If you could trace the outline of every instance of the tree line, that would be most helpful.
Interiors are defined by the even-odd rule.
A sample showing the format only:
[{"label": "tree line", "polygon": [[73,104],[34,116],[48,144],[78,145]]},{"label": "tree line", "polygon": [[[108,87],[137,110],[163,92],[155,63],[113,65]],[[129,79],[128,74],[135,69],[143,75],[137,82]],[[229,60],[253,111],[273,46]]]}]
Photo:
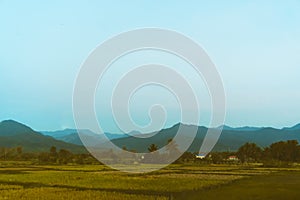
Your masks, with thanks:
[{"label": "tree line", "polygon": [[258,146],[254,143],[247,143],[240,147],[237,153],[238,158],[240,159],[242,163],[249,162],[261,162],[265,164],[266,165],[284,165],[292,163],[300,162],[300,145],[299,145],[297,140],[290,140],[286,141],[282,141],[274,143],[269,146],[265,148],[262,148]]},{"label": "tree line", "polygon": [[[232,163],[236,164],[241,163],[262,163],[266,166],[281,166],[290,164],[300,162],[300,146],[297,140],[284,141],[276,142],[267,147],[263,148],[254,143],[246,143],[239,148],[237,152],[212,152],[201,159],[197,158],[197,153],[185,152],[173,163],[214,163],[218,164],[223,163]],[[0,147],[0,160],[9,160],[32,161],[41,164],[66,164],[70,163],[81,164],[100,164],[91,154],[75,154],[65,149],[56,150],[58,149],[53,146],[49,149],[49,152],[33,153],[24,153],[22,146],[16,147]],[[168,145],[166,154],[161,154],[157,151],[160,148],[155,144],[150,144],[147,149],[150,154],[147,154],[141,158],[137,157],[130,157],[126,158],[126,154],[118,154],[110,150],[102,154],[113,159],[114,160],[125,160],[128,162],[151,163],[159,162],[160,163],[169,162],[169,159],[178,154],[179,151],[177,143],[170,138],[167,142]],[[124,146],[123,150],[128,151]],[[131,150],[132,153],[137,151]]]},{"label": "tree line", "polygon": [[65,149],[63,149],[57,150],[56,146],[52,146],[49,150],[49,152],[41,152],[37,153],[23,152],[23,150],[22,146],[17,146],[19,147],[0,147],[0,160],[5,161],[32,161],[33,163],[40,164],[66,164],[70,163],[79,164],[94,164],[99,163],[94,157],[89,154],[75,154]]},{"label": "tree line", "polygon": [[[224,163],[232,163],[236,164],[241,163],[262,163],[266,166],[278,166],[291,165],[289,164],[300,162],[300,146],[297,140],[290,140],[286,141],[281,141],[273,143],[270,146],[263,148],[254,143],[250,143],[248,142],[243,145],[235,152],[212,152],[205,156],[204,158],[200,159],[197,158],[198,153],[196,151],[195,153],[187,152],[183,153],[181,157],[174,162],[177,163],[184,163],[188,162],[193,163],[213,163],[217,164]],[[150,153],[151,152],[157,150],[158,148],[155,144],[151,144],[148,149]]]}]

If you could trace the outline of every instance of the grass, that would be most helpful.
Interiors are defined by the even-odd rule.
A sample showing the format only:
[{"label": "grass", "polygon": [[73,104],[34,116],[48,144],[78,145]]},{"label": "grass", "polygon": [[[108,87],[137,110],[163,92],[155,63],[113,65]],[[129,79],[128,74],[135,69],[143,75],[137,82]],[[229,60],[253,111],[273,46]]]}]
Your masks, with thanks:
[{"label": "grass", "polygon": [[265,200],[284,199],[288,200],[292,199],[297,200],[300,196],[300,171],[282,171],[280,172],[261,176],[257,176],[239,180],[233,182],[233,183],[219,187],[213,188],[208,190],[204,190],[192,193],[183,193],[178,196],[177,199],[181,199],[184,197],[193,200],[210,199],[233,200],[257,200],[261,199]]},{"label": "grass", "polygon": [[[102,165],[70,166],[33,166],[27,163],[0,162],[0,199],[73,199],[164,199],[201,199],[216,198],[221,199],[227,196],[231,197],[233,192],[237,194],[236,199],[244,199],[243,194],[251,195],[251,199],[259,199],[254,192],[255,190],[264,197],[260,199],[267,199],[267,194],[271,193],[274,187],[278,187],[278,193],[283,195],[291,190],[290,193],[299,195],[296,191],[300,189],[300,173],[299,168],[293,168],[288,170],[284,168],[278,169],[263,168],[256,166],[211,165],[207,166],[185,165],[170,165],[170,166],[155,172],[144,174],[131,174],[119,172]],[[277,195],[270,199],[281,196]],[[286,183],[284,185],[280,184],[282,182]],[[266,190],[257,190],[261,188]]]}]

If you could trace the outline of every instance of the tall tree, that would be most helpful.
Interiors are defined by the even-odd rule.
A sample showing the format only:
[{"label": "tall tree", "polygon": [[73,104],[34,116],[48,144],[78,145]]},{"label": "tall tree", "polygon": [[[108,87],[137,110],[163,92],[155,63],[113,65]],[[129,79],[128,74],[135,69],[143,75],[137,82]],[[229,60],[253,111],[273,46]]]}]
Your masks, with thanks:
[{"label": "tall tree", "polygon": [[21,155],[23,151],[23,150],[22,146],[18,146],[16,149],[18,155]]},{"label": "tall tree", "polygon": [[58,155],[59,163],[67,164],[68,163],[71,161],[72,161],[73,157],[73,154],[67,150],[63,149],[60,149],[59,153],[58,151]]},{"label": "tall tree", "polygon": [[52,146],[50,149],[50,154],[57,154],[57,150],[55,146]]},{"label": "tall tree", "polygon": [[151,144],[148,148],[149,153],[150,152],[154,152],[158,150],[158,146],[154,144]]},{"label": "tall tree", "polygon": [[50,149],[50,158],[49,158],[52,163],[56,163],[57,161],[57,159],[58,155],[57,150],[55,146],[52,146]]},{"label": "tall tree", "polygon": [[262,149],[259,147],[254,143],[245,143],[244,145],[240,147],[237,153],[238,158],[243,162],[253,162],[259,161],[262,155]]},{"label": "tall tree", "polygon": [[292,162],[294,162],[298,160],[299,152],[298,142],[295,140],[290,140],[288,141],[282,141],[271,144],[270,147],[265,149],[265,157],[269,158],[270,159],[281,161]]}]

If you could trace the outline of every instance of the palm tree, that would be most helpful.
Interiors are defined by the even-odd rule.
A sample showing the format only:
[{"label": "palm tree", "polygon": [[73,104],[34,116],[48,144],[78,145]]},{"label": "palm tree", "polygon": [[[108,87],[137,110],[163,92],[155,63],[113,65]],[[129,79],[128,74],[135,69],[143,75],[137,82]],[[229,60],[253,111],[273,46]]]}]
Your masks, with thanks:
[{"label": "palm tree", "polygon": [[158,146],[154,144],[151,144],[148,148],[149,153],[150,152],[154,152],[158,150]]}]

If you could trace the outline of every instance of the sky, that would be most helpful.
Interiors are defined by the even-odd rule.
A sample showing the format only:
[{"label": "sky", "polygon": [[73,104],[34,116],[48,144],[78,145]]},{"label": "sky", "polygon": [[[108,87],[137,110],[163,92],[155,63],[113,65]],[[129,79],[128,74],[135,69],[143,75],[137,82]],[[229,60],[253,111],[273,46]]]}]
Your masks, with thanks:
[{"label": "sky", "polygon": [[[235,127],[240,126],[270,126],[279,128],[300,123],[300,77],[300,1],[171,1],[167,0],[156,3],[152,1],[50,1],[46,2],[27,0],[29,1],[0,0],[0,120],[13,119],[26,124],[37,130],[55,130],[75,127],[72,112],[72,95],[75,80],[83,62],[96,47],[109,38],[122,32],[145,27],[156,27],[177,31],[191,38],[202,46],[215,64],[222,78],[226,95],[226,113],[225,124]],[[120,60],[112,70],[111,75],[104,79],[102,84],[107,86],[104,92],[98,91],[96,97],[96,106],[99,118],[106,131],[114,132],[118,131],[104,102],[105,94],[111,91],[112,86],[110,81],[120,74],[120,66],[146,62],[153,59],[157,62],[166,62],[178,69],[187,64],[171,56],[155,52],[144,52]],[[167,104],[168,116],[166,126],[174,124],[180,120],[178,110],[174,108],[176,101],[171,95],[159,88],[151,87],[140,93],[136,93],[130,105],[133,118],[141,125],[148,124],[147,107],[159,99]],[[199,96],[203,101],[202,125],[207,125],[210,119],[209,96],[202,83],[199,83]],[[180,69],[189,77],[193,73]]]}]

